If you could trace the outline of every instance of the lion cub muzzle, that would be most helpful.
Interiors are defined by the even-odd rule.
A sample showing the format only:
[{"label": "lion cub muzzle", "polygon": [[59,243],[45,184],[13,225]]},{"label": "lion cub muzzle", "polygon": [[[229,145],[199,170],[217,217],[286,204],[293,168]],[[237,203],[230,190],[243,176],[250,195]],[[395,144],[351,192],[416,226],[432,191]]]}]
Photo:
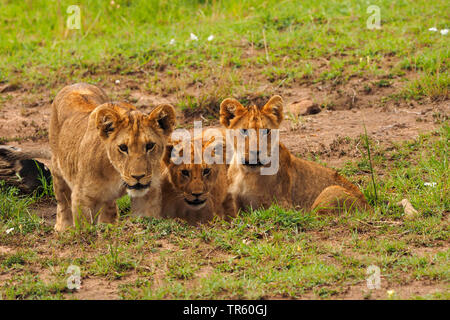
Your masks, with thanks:
[{"label": "lion cub muzzle", "polygon": [[202,192],[194,193],[194,192],[190,194],[185,193],[185,197],[184,200],[188,205],[191,209],[199,210],[205,206],[207,199],[207,194],[205,193],[200,193]]},{"label": "lion cub muzzle", "polygon": [[140,197],[145,195],[149,190],[152,183],[152,175],[138,174],[133,174],[132,173],[131,178],[127,178],[124,182],[124,184],[127,190],[127,193],[131,196],[136,197]]}]

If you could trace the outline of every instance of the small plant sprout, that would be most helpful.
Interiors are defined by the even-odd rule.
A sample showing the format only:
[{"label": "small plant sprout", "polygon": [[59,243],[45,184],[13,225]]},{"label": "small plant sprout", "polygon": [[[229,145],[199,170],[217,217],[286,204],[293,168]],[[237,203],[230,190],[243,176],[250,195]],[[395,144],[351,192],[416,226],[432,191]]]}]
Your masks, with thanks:
[{"label": "small plant sprout", "polygon": [[393,290],[387,290],[387,292],[386,292],[389,299],[393,298],[395,294],[395,291]]},{"label": "small plant sprout", "polygon": [[371,155],[369,137],[368,139],[367,130],[365,124],[364,125],[364,129],[365,133],[363,137],[363,141],[367,151],[369,166],[374,191],[375,204],[378,201],[377,188],[372,161]]}]

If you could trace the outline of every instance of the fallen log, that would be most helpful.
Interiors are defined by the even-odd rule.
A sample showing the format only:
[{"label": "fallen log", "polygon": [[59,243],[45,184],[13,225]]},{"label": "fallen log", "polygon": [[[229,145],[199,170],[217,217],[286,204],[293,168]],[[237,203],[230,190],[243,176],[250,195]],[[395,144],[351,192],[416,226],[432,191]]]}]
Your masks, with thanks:
[{"label": "fallen log", "polygon": [[35,159],[35,158],[48,159],[51,157],[50,152],[46,150],[31,150],[23,151],[18,148],[10,146],[0,146],[0,182],[2,179],[7,186],[13,186],[25,193],[32,193],[40,188],[45,184],[49,185],[51,180],[51,175],[50,171],[45,164]]}]

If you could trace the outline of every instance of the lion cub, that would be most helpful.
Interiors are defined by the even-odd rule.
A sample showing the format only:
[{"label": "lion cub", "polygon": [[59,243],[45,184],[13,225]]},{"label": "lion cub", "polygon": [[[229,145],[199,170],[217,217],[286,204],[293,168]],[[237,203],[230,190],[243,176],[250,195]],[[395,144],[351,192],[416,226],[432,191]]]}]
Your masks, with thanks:
[{"label": "lion cub", "polygon": [[147,115],[136,110],[134,106],[121,102],[115,103],[110,101],[104,92],[96,86],[81,83],[68,86],[62,89],[53,101],[49,133],[49,137],[52,154],[52,173],[57,206],[56,231],[62,231],[78,222],[94,223],[98,215],[98,222],[114,223],[119,215],[115,200],[124,195],[127,190],[131,197],[140,197],[149,192],[155,192],[156,203],[150,207],[135,208],[141,215],[151,215],[153,210],[158,210],[159,204],[161,160],[167,140],[173,129],[175,120],[174,108],[170,105],[161,105]]},{"label": "lion cub", "polygon": [[[236,213],[231,196],[228,192],[227,166],[223,160],[221,164],[213,163],[204,160],[205,149],[212,150],[210,154],[213,156],[217,155],[223,159],[223,150],[224,146],[221,142],[215,141],[215,137],[209,138],[204,137],[202,142],[202,137],[190,142],[188,146],[181,143],[167,146],[165,155],[163,160],[166,166],[166,170],[163,175],[162,182],[162,203],[161,216],[164,218],[180,218],[193,225],[210,221],[216,216],[226,219],[234,217]],[[190,163],[177,162],[175,159],[180,159],[186,151],[191,153]],[[201,163],[193,163],[195,158],[195,140],[201,148],[197,152],[198,159],[201,159]],[[175,148],[176,156],[171,156]],[[200,150],[202,154],[198,154]]]},{"label": "lion cub", "polygon": [[[283,144],[279,143],[279,150],[271,149],[270,142],[267,141],[268,149],[278,151],[278,170],[273,174],[262,175],[260,170],[269,166],[258,159],[261,151],[249,150],[249,144],[260,145],[261,137],[265,134],[268,140],[274,139],[270,129],[278,129],[283,119],[283,99],[279,96],[273,96],[263,107],[251,106],[247,108],[243,106],[235,99],[225,99],[220,105],[220,123],[229,129],[236,129],[250,141],[245,144],[243,151],[235,150],[228,173],[230,181],[230,191],[238,209],[269,207],[274,201],[285,207],[291,207],[298,206],[305,209],[317,209],[323,213],[338,212],[345,208],[357,208],[361,210],[368,209],[369,205],[363,195],[358,188],[341,176],[334,170],[322,166],[313,162],[303,160],[293,156]],[[264,134],[249,135],[249,129],[264,132]],[[250,155],[257,159],[251,163],[249,159]]]}]

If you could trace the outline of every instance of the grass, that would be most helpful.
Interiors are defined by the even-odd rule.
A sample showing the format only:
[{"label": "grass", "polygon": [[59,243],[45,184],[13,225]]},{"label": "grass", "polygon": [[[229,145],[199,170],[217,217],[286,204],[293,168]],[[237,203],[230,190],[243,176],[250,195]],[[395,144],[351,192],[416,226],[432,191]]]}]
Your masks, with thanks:
[{"label": "grass", "polygon": [[[25,1],[19,2],[1,0],[4,19],[0,21],[3,32],[0,42],[0,80],[32,87],[31,91],[49,89],[54,93],[66,82],[87,81],[95,83],[109,83],[112,75],[148,82],[145,90],[156,95],[174,95],[182,108],[212,109],[214,115],[222,98],[230,96],[251,100],[262,82],[273,83],[271,91],[318,82],[343,85],[355,76],[374,79],[378,86],[385,87],[391,82],[382,78],[391,77],[400,82],[407,81],[401,94],[406,98],[448,99],[448,67],[449,53],[446,36],[428,31],[431,26],[443,29],[449,26],[446,14],[450,8],[448,1],[398,1],[377,1],[381,14],[381,30],[366,29],[367,5],[365,1],[328,1],[307,3],[298,1],[182,1],[139,1],[117,0],[114,4],[87,0],[78,2],[81,10],[81,29],[68,31],[65,24],[69,16],[65,11],[72,2]],[[418,76],[408,80],[404,73],[413,71]],[[199,41],[190,40],[190,33],[197,34]],[[205,39],[210,35],[214,35],[212,42]],[[201,88],[200,94],[195,88]]]}]

